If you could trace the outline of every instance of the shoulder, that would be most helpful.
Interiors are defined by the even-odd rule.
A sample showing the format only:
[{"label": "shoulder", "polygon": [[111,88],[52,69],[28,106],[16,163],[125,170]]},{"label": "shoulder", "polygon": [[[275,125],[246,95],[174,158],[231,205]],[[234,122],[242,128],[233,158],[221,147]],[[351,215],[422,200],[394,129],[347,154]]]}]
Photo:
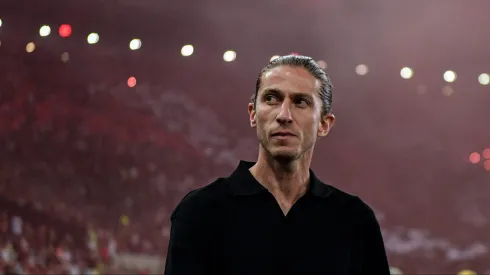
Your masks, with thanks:
[{"label": "shoulder", "polygon": [[219,178],[214,181],[201,188],[195,189],[186,194],[179,204],[177,205],[172,214],[171,218],[182,217],[208,217],[208,214],[216,213],[218,209],[223,203],[228,193],[228,186],[224,178]]},{"label": "shoulder", "polygon": [[357,195],[351,194],[330,185],[326,185],[331,189],[330,200],[335,207],[342,213],[346,214],[349,219],[354,219],[359,221],[367,219],[369,220],[376,219],[375,214],[371,206],[359,197]]}]

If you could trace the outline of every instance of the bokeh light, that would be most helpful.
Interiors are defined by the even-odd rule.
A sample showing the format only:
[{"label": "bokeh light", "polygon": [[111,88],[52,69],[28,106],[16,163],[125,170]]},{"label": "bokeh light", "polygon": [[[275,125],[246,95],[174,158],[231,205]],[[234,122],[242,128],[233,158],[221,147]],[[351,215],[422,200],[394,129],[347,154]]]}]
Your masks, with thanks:
[{"label": "bokeh light", "polygon": [[87,40],[88,44],[96,44],[99,40],[99,35],[96,33],[91,33],[87,36]]},{"label": "bokeh light", "polygon": [[456,80],[457,76],[455,72],[450,70],[449,70],[445,72],[443,76],[445,81],[448,82],[454,82]]},{"label": "bokeh light", "polygon": [[136,38],[130,41],[129,48],[132,50],[137,50],[141,48],[142,44],[141,40]]},{"label": "bokeh light", "polygon": [[401,69],[400,74],[402,78],[406,79],[410,79],[413,75],[413,71],[412,69],[408,67],[405,67]]},{"label": "bokeh light", "polygon": [[469,155],[469,161],[474,164],[476,164],[480,162],[481,158],[480,154],[478,152],[474,152]]},{"label": "bokeh light", "polygon": [[271,57],[270,60],[271,61],[272,61],[280,57],[279,55],[275,55]]},{"label": "bokeh light", "polygon": [[70,57],[68,52],[65,52],[61,54],[61,58],[62,62],[66,63],[67,62],[69,61]]},{"label": "bokeh light", "polygon": [[120,218],[120,220],[121,224],[126,226],[128,225],[130,221],[129,222],[129,217],[126,215],[122,215]]},{"label": "bokeh light", "polygon": [[490,75],[486,73],[483,73],[479,75],[478,80],[481,85],[489,85],[490,83]]},{"label": "bokeh light", "polygon": [[358,75],[365,75],[367,74],[369,70],[367,65],[363,64],[360,64],[356,66],[355,70]]},{"label": "bokeh light", "polygon": [[67,24],[64,24],[60,26],[59,30],[59,34],[60,36],[65,38],[71,36],[72,32],[72,30],[71,26]]},{"label": "bokeh light", "polygon": [[194,49],[193,45],[184,45],[181,50],[181,55],[184,56],[191,56],[193,54],[194,50]]},{"label": "bokeh light", "polygon": [[35,45],[33,42],[31,42],[27,44],[26,46],[26,50],[29,54],[30,53],[34,51],[36,46]]},{"label": "bokeh light", "polygon": [[490,159],[490,148],[485,148],[482,153],[483,158],[488,159]]},{"label": "bokeh light", "polygon": [[454,90],[451,86],[447,85],[443,87],[442,90],[443,95],[447,96],[451,96],[454,92]]},{"label": "bokeh light", "polygon": [[128,87],[132,88],[135,87],[137,82],[135,77],[132,76],[128,78],[127,83]]},{"label": "bokeh light", "polygon": [[226,51],[223,55],[223,60],[227,62],[231,62],[235,60],[236,58],[236,52],[232,50],[230,50]]},{"label": "bokeh light", "polygon": [[477,275],[477,273],[471,270],[460,270],[462,271],[458,272],[458,275]]},{"label": "bokeh light", "polygon": [[317,62],[318,66],[324,70],[328,69],[327,68],[327,63],[323,60],[318,60]]},{"label": "bokeh light", "polygon": [[0,19],[0,27],[1,27],[3,23],[2,19]]},{"label": "bokeh light", "polygon": [[48,25],[44,25],[40,28],[39,33],[41,37],[45,37],[49,35],[51,33],[51,29]]},{"label": "bokeh light", "polygon": [[490,171],[490,160],[485,160],[484,163],[484,168],[486,171]]}]

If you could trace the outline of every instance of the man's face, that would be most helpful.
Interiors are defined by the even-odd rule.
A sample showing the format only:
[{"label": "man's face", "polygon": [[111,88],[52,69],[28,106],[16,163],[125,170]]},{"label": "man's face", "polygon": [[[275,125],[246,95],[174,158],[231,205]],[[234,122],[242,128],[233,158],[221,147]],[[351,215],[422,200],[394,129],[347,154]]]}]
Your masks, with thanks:
[{"label": "man's face", "polygon": [[327,135],[330,128],[333,124],[334,118],[331,114],[322,117],[322,102],[318,95],[321,83],[306,70],[300,67],[280,66],[267,71],[262,77],[262,84],[258,92],[255,111],[252,104],[249,104],[249,110],[251,126],[257,129],[257,135],[260,143],[267,153],[276,159],[286,163],[300,158],[304,153],[309,151],[314,147],[317,137]]}]

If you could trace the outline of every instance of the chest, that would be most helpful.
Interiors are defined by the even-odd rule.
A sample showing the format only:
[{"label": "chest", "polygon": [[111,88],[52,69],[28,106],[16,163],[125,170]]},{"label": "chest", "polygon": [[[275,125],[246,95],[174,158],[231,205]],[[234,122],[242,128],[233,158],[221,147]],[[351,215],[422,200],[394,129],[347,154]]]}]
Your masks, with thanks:
[{"label": "chest", "polygon": [[283,213],[284,216],[288,216],[287,215],[291,209],[294,204],[294,203],[291,202],[284,199],[278,199],[276,198],[277,203],[279,207]]},{"label": "chest", "polygon": [[224,227],[221,253],[230,275],[239,272],[254,274],[258,271],[283,272],[293,273],[298,272],[325,272],[329,271],[333,274],[346,274],[351,256],[351,251],[354,245],[351,237],[355,231],[333,212],[326,210],[312,202],[299,202],[291,207],[285,216],[283,207],[288,207],[288,205],[281,206],[278,202],[270,203],[247,204],[239,205],[229,209],[227,221]]}]

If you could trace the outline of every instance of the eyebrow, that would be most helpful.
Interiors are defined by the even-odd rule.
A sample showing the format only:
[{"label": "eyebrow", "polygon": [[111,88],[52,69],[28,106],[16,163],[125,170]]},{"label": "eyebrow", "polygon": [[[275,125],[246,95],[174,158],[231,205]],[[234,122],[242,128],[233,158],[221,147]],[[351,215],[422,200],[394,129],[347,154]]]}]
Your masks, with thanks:
[{"label": "eyebrow", "polygon": [[264,90],[264,94],[270,94],[268,93],[277,94],[282,94],[282,91],[278,89],[274,88],[268,88]]},{"label": "eyebrow", "polygon": [[[293,93],[293,97],[299,98],[297,97],[303,98],[310,99],[308,100],[313,100],[313,96],[311,94],[307,93],[297,92],[299,93]],[[283,93],[280,89],[274,88],[268,88],[264,90],[264,94],[270,93],[278,95],[282,95]]]}]

